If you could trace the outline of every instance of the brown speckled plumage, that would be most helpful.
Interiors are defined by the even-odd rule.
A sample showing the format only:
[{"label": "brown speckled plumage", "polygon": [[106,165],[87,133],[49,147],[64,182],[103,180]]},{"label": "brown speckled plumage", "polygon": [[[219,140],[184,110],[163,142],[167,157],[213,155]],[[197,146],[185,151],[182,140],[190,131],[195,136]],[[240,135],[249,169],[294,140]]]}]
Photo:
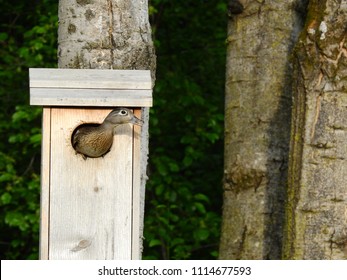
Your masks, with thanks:
[{"label": "brown speckled plumage", "polygon": [[132,111],[126,108],[118,108],[109,113],[109,114],[105,119],[102,124],[98,125],[92,124],[85,124],[77,128],[74,133],[72,137],[72,144],[77,153],[83,154],[82,155],[85,160],[88,157],[94,158],[103,156],[111,149],[113,141],[113,137],[115,128],[119,125],[130,123],[138,125],[142,125],[142,121],[137,118],[133,115]]}]

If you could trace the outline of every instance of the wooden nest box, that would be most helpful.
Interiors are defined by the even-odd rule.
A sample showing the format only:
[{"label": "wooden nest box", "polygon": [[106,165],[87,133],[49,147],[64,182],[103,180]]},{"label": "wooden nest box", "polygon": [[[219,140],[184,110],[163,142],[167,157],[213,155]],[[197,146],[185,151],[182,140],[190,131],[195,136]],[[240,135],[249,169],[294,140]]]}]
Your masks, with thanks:
[{"label": "wooden nest box", "polygon": [[40,259],[138,259],[141,255],[141,205],[143,205],[140,188],[141,176],[141,127],[128,124],[117,126],[111,150],[103,157],[85,159],[73,149],[71,138],[75,128],[85,123],[101,123],[114,107],[126,107],[132,109],[135,115],[141,119],[141,108],[152,106],[152,89],[150,71],[142,70],[105,70],[83,69],[30,69],[30,104],[43,106],[42,155],[41,189]]}]

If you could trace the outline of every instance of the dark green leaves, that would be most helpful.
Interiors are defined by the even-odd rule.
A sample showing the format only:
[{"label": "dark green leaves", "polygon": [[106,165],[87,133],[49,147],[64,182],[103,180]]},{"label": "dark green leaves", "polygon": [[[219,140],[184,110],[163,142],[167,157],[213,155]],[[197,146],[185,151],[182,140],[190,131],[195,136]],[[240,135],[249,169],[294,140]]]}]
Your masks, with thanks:
[{"label": "dark green leaves", "polygon": [[48,0],[29,1],[2,2],[2,15],[0,39],[0,100],[1,104],[0,121],[0,228],[1,235],[0,250],[1,259],[27,259],[38,258],[39,215],[40,159],[41,125],[41,108],[29,106],[28,67],[56,67],[57,9],[57,1]]},{"label": "dark green leaves", "polygon": [[222,194],[223,146],[225,48],[224,44],[226,27],[226,6],[223,1],[172,1],[156,0],[152,2],[151,15],[158,58],[157,80],[154,90],[154,106],[151,110],[150,121],[150,140],[149,179],[146,192],[145,241],[144,257],[153,259],[205,259],[216,258],[218,248]]}]

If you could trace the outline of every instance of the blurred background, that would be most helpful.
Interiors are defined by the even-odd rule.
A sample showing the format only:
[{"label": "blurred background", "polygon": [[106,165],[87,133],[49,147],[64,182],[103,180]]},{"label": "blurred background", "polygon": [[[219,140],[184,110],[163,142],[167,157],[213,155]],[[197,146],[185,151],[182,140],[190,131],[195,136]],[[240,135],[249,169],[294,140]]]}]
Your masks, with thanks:
[{"label": "blurred background", "polygon": [[[218,255],[222,202],[224,89],[227,17],[226,12],[227,1],[217,0],[150,0],[150,18],[157,57],[156,83],[153,94],[154,105],[150,113],[150,148],[146,197],[143,259],[216,259]],[[0,139],[0,259],[38,259],[40,179],[41,108],[29,106],[29,88],[28,67],[57,68],[57,31],[58,25],[57,0],[18,0],[6,1],[0,0],[2,13],[0,24]]]}]

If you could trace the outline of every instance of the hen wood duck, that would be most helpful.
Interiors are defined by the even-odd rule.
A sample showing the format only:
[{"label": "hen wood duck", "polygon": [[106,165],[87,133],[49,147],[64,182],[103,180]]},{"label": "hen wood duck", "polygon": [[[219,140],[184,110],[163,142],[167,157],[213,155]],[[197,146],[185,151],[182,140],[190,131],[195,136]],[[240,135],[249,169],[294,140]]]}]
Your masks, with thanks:
[{"label": "hen wood duck", "polygon": [[78,127],[74,132],[72,136],[72,144],[77,153],[83,154],[82,155],[85,160],[88,157],[95,158],[100,157],[104,155],[110,150],[113,143],[113,136],[115,132],[115,128],[120,125],[130,123],[141,126],[143,121],[134,116],[133,112],[127,108],[117,108],[110,112],[109,114],[101,124],[84,124]]}]

